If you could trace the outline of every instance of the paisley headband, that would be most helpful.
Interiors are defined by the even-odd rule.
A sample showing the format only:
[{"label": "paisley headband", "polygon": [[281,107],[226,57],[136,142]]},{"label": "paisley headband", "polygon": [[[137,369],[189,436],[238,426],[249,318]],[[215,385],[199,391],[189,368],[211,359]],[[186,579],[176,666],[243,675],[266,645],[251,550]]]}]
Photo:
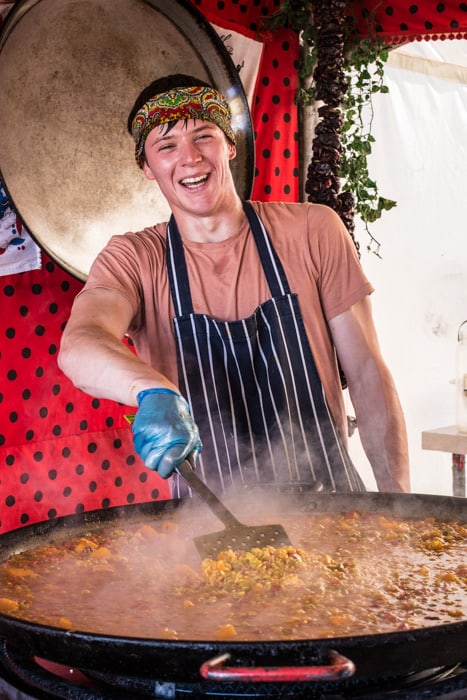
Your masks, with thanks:
[{"label": "paisley headband", "polygon": [[136,114],[132,122],[132,135],[135,142],[135,159],[140,168],[144,160],[144,147],[147,136],[154,127],[173,121],[192,119],[209,121],[219,126],[231,142],[235,144],[235,134],[231,125],[231,113],[229,105],[225,98],[215,89],[210,87],[195,86],[175,88],[163,93],[156,95],[147,101]]}]

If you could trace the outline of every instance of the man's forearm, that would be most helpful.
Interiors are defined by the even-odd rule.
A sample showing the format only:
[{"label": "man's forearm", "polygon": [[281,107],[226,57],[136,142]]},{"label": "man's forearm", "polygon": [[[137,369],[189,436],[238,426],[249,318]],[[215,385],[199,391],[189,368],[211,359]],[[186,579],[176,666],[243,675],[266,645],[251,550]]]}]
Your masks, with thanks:
[{"label": "man's forearm", "polygon": [[123,343],[101,331],[98,333],[91,330],[82,329],[69,334],[64,333],[58,359],[59,366],[77,388],[95,397],[111,399],[127,405],[137,406],[136,397],[140,390],[155,387],[165,387],[178,390],[168,379],[134,355]]},{"label": "man's forearm", "polygon": [[377,377],[373,376],[371,382],[362,383],[363,388],[352,397],[357,417],[357,423],[360,437],[363,447],[372,467],[379,491],[391,492],[410,491],[410,475],[407,436],[405,422],[397,393],[389,373],[377,371]]},{"label": "man's forearm", "polygon": [[391,418],[389,423],[393,423],[393,427],[388,426],[382,435],[372,429],[371,423],[362,425],[358,419],[359,432],[363,447],[372,467],[378,490],[384,492],[410,492],[410,477],[408,453],[405,438],[405,424]]}]

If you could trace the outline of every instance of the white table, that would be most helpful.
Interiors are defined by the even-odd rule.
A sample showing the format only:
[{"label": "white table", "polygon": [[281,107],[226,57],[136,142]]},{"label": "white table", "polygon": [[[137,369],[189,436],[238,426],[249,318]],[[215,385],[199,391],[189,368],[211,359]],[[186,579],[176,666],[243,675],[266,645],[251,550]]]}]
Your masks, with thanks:
[{"label": "white table", "polygon": [[452,484],[453,496],[466,497],[465,476],[465,456],[467,453],[467,433],[460,433],[455,426],[448,426],[422,432],[422,449],[439,451],[452,453]]}]

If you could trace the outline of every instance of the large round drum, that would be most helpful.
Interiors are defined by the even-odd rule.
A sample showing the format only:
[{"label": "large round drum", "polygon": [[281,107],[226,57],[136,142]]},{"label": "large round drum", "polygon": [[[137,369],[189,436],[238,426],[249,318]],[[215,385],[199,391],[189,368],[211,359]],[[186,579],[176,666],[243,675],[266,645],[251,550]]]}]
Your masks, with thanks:
[{"label": "large round drum", "polygon": [[92,261],[113,234],[142,228],[168,219],[168,206],[156,184],[147,180],[135,163],[133,142],[126,130],[127,117],[140,90],[157,78],[170,73],[187,73],[214,84],[230,102],[237,139],[237,157],[232,163],[233,175],[241,197],[250,197],[254,167],[253,133],[247,101],[236,69],[224,45],[210,24],[189,3],[178,0],[22,0],[16,4],[6,19],[0,38],[0,174],[8,194],[26,226],[42,248],[63,267],[79,279],[86,279]]}]

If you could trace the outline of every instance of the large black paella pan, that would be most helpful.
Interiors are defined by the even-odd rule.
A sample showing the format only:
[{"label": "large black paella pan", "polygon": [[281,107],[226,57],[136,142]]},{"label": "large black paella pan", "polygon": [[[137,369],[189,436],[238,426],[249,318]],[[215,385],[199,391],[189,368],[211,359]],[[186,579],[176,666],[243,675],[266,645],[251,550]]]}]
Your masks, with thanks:
[{"label": "large black paella pan", "polygon": [[[3,614],[0,618],[0,634],[13,649],[21,649],[22,653],[105,673],[150,677],[157,673],[158,678],[195,681],[200,679],[200,669],[219,655],[229,654],[229,667],[266,667],[270,668],[331,667],[336,663],[343,674],[354,673],[354,678],[363,679],[413,673],[427,668],[438,667],[465,661],[467,646],[467,624],[465,620],[422,628],[379,634],[368,634],[321,639],[304,639],[284,641],[222,641],[153,639],[75,632],[28,622]],[[374,512],[408,518],[431,516],[438,519],[467,521],[467,503],[466,499],[410,494],[306,494],[285,497],[284,504],[287,514],[322,513],[336,516],[347,511]],[[139,520],[171,519],[179,515],[186,520],[192,535],[200,531],[199,513],[171,501],[143,504],[92,512],[36,524],[0,536],[0,561],[19,550],[85,531],[91,527],[112,526]],[[351,664],[346,666],[342,659],[348,659]]]}]

